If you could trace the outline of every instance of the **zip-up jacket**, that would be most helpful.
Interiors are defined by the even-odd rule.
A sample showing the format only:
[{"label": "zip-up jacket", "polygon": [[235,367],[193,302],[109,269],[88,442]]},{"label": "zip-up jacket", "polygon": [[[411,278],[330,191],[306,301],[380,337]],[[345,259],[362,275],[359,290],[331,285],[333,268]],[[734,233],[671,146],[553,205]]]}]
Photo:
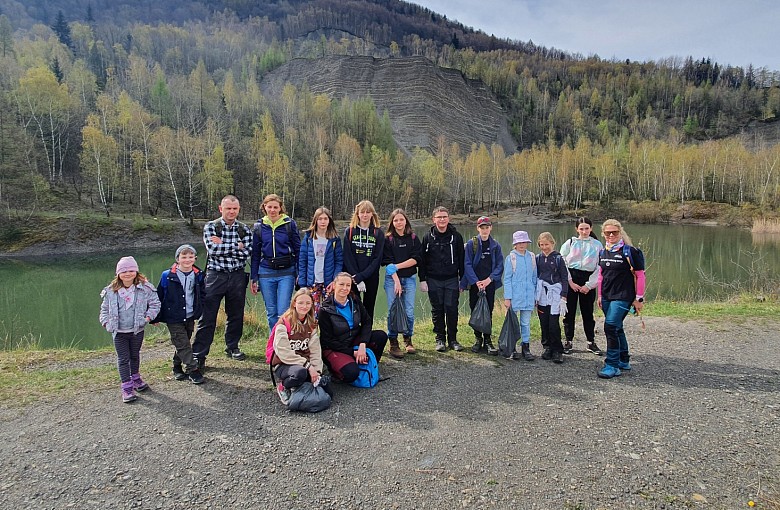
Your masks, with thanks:
[{"label": "zip-up jacket", "polygon": [[[464,274],[460,286],[462,289],[466,289],[470,285],[474,285],[480,279],[476,274],[475,269],[478,265],[483,252],[483,242],[480,236],[476,236],[467,242],[465,248],[465,253]],[[490,235],[487,241],[489,245],[491,256],[491,265],[492,269],[490,275],[491,281],[495,284],[495,290],[503,286],[502,279],[504,268],[504,260],[501,246]],[[477,243],[476,252],[474,248],[474,243]]]},{"label": "zip-up jacket", "polygon": [[[310,232],[307,231],[304,235],[300,250],[300,254],[298,258],[298,284],[302,287],[311,287],[316,283],[315,278],[315,269],[316,257],[314,249],[314,242]],[[341,239],[337,236],[327,240],[323,269],[324,273],[323,278],[325,286],[329,285],[334,279],[336,274],[342,271],[343,263],[343,253]]]},{"label": "zip-up jacket", "polygon": [[[187,321],[185,290],[178,276],[178,264],[174,264],[171,268],[162,273],[157,290],[157,294],[161,303],[160,314],[152,321],[156,323],[182,323]],[[202,315],[202,300],[205,293],[205,279],[204,274],[198,267],[193,266],[194,281],[193,292],[193,312],[191,317],[197,319]]]},{"label": "zip-up jacket", "polygon": [[277,257],[292,256],[291,267],[294,274],[297,270],[297,263],[296,259],[300,251],[301,241],[296,222],[284,213],[274,224],[267,216],[253,224],[252,235],[251,278],[254,282],[258,280],[258,270],[260,266],[271,269],[268,259]]},{"label": "zip-up jacket", "polygon": [[[134,321],[133,332],[138,333],[144,329],[147,323],[146,318],[153,319],[157,316],[160,310],[160,302],[154,286],[147,281],[138,284],[135,289],[134,316]],[[100,322],[114,337],[119,327],[119,293],[111,289],[110,285],[103,289],[100,296],[103,298],[99,318]]]},{"label": "zip-up jacket", "polygon": [[369,343],[373,324],[373,320],[365,308],[360,299],[352,295],[348,299],[352,310],[354,327],[350,329],[348,322],[337,310],[334,296],[330,295],[324,302],[320,309],[318,319],[320,331],[320,342],[323,350],[330,350],[352,355],[354,346],[358,346],[361,343]]},{"label": "zip-up jacket", "polygon": [[422,263],[419,270],[419,281],[425,281],[429,279],[440,280],[447,280],[451,278],[456,278],[460,281],[464,274],[464,242],[460,233],[450,224],[443,234],[433,225],[422,241]]},{"label": "zip-up jacket", "polygon": [[568,287],[569,274],[563,257],[556,251],[552,251],[549,256],[545,256],[542,252],[536,255],[536,262],[538,279],[543,281],[550,285],[561,284],[560,296],[566,298],[568,294],[569,286]]}]

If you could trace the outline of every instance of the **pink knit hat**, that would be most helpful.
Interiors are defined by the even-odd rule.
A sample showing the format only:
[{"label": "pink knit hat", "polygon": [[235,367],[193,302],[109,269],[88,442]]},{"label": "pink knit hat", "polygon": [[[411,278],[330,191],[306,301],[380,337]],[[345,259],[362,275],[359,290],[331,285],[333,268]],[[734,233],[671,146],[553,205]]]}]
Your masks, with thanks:
[{"label": "pink knit hat", "polygon": [[136,260],[131,256],[126,257],[122,257],[118,262],[116,268],[116,275],[120,275],[118,274],[129,271],[134,271],[138,272],[139,269]]}]

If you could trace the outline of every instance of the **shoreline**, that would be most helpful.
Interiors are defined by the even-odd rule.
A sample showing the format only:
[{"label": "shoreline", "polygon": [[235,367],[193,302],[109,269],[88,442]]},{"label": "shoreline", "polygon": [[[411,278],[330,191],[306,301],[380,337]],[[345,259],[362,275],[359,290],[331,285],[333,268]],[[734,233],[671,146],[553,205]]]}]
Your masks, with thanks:
[{"label": "shoreline", "polygon": [[[81,225],[72,218],[63,217],[47,225],[49,232],[38,233],[36,237],[45,239],[11,251],[0,251],[0,260],[28,260],[55,255],[62,256],[101,254],[130,249],[148,249],[185,244],[202,243],[200,232],[207,219],[197,219],[191,227],[185,220],[157,220],[151,225],[145,225],[141,228],[130,219],[113,219],[108,225],[113,231],[109,234],[99,234],[107,225],[98,222],[88,225]],[[461,213],[451,215],[451,222],[457,226],[471,226],[480,215],[489,215],[495,225],[512,224],[562,224],[573,222],[578,215],[553,213],[545,205],[501,210],[496,214],[474,213],[469,214]],[[668,221],[647,223],[625,220],[627,224],[635,223],[706,226],[722,226],[720,221],[710,218],[696,218],[684,215],[679,218],[668,218]],[[430,218],[414,218],[410,222],[415,229],[424,229],[431,225]],[[349,222],[337,220],[338,230]],[[299,229],[305,226],[299,221]]]}]

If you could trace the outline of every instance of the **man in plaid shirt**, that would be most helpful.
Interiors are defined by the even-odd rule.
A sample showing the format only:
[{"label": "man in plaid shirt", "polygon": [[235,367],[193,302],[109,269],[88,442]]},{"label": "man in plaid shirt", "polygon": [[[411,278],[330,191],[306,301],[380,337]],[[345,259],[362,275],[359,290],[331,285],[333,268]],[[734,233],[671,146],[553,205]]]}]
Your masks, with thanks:
[{"label": "man in plaid shirt", "polygon": [[204,226],[204,241],[208,254],[208,259],[205,282],[205,294],[203,302],[203,314],[199,321],[193,344],[193,352],[198,361],[199,368],[203,370],[214,336],[217,316],[221,301],[225,298],[225,309],[227,317],[225,333],[226,353],[229,358],[243,361],[246,357],[238,345],[242,335],[246,292],[249,276],[244,270],[246,262],[252,253],[251,230],[243,223],[236,220],[240,210],[239,200],[234,195],[227,195],[222,199],[219,209],[222,216]]}]

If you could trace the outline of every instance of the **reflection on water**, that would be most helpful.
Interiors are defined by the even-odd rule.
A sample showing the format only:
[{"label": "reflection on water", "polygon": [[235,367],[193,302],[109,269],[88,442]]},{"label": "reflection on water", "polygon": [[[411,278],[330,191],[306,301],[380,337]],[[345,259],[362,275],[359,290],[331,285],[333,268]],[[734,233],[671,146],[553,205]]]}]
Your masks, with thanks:
[{"label": "reflection on water", "polygon": [[[101,289],[111,280],[116,262],[120,255],[133,255],[138,260],[141,271],[156,285],[163,270],[170,267],[175,246],[154,253],[146,252],[74,257],[49,257],[25,261],[2,259],[0,265],[0,341],[10,340],[14,343],[25,337],[40,338],[42,345],[47,347],[75,345],[85,349],[109,344],[111,338],[98,324]],[[780,264],[779,235],[752,235],[747,230],[719,227],[624,225],[635,244],[643,248],[647,261],[647,298],[720,299],[740,288],[752,288],[777,280]],[[559,245],[574,233],[573,226],[560,224],[550,225],[519,224],[515,225],[495,225],[493,233],[507,254],[511,248],[512,231],[527,230],[533,240],[543,231],[551,231]],[[377,324],[384,328],[387,311],[382,286],[376,308]],[[426,294],[417,293],[420,316],[430,317]],[[248,295],[248,308],[263,315],[262,298]],[[466,239],[476,234],[476,228],[471,225],[458,227]],[[461,298],[461,310],[467,310],[467,299]],[[425,230],[417,229],[421,238]],[[200,261],[206,260],[201,252]]]}]

